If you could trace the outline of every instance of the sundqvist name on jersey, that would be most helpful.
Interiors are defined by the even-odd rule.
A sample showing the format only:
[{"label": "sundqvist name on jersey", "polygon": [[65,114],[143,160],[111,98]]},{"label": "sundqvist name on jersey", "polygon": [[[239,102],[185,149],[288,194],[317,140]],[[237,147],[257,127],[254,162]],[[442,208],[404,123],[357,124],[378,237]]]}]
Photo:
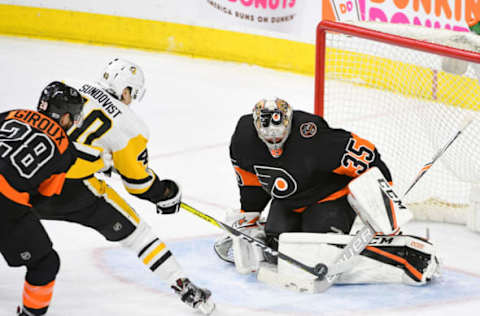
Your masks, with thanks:
[{"label": "sundqvist name on jersey", "polygon": [[118,107],[114,105],[114,104],[111,99],[110,95],[109,95],[100,89],[87,84],[84,84],[80,90],[79,91],[83,93],[87,94],[91,96],[100,104],[107,113],[112,115],[113,117],[114,118],[123,113],[118,108]]}]

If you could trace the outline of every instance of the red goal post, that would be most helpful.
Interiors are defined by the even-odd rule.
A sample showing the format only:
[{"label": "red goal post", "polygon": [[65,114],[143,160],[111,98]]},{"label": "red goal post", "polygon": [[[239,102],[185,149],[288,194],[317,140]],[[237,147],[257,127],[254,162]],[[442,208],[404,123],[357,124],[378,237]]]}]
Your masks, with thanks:
[{"label": "red goal post", "polygon": [[[322,20],[317,27],[315,83],[315,113],[326,118],[332,127],[345,128],[373,142],[391,169],[397,191],[402,195],[422,166],[430,160],[460,126],[466,117],[480,118],[480,86],[478,82],[480,74],[480,39],[471,34],[463,34],[451,31],[431,29],[415,26],[363,22],[356,25]],[[465,223],[478,197],[480,202],[480,123],[476,119],[415,187],[405,200],[418,218],[448,222]]]}]

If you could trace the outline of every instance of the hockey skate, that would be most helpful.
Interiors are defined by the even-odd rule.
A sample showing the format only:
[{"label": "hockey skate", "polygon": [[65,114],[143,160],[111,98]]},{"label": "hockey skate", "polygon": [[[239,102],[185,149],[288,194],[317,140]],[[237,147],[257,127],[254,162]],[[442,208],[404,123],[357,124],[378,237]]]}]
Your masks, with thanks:
[{"label": "hockey skate", "polygon": [[19,306],[17,308],[16,315],[19,316],[36,316],[36,315],[30,312]]},{"label": "hockey skate", "polygon": [[172,285],[171,287],[184,303],[196,310],[198,310],[205,315],[210,315],[215,308],[215,304],[209,300],[211,293],[208,289],[203,289],[199,288],[193,284],[190,280],[186,278],[182,278],[177,280],[175,285]]}]

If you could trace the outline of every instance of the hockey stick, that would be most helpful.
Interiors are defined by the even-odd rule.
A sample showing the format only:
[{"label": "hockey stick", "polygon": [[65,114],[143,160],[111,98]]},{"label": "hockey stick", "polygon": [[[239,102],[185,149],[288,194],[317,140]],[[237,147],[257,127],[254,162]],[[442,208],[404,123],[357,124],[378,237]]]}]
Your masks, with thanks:
[{"label": "hockey stick", "polygon": [[279,258],[321,279],[324,278],[327,272],[327,268],[325,264],[320,263],[313,267],[308,266],[302,263],[287,255],[273,249],[269,247],[262,241],[258,239],[252,237],[210,216],[194,208],[183,202],[180,205],[183,209],[199,217],[224,230],[228,233],[234,236],[239,237],[256,246],[260,248],[265,252],[271,255]]},{"label": "hockey stick", "polygon": [[[349,203],[361,219],[364,225],[361,230],[354,235],[350,241],[343,249],[331,265],[326,267],[327,273],[325,280],[317,281],[315,285],[316,290],[321,292],[326,290],[335,283],[341,274],[351,269],[354,264],[354,258],[361,254],[362,252],[369,244],[376,235],[376,231],[379,232],[386,231],[382,229],[382,225],[378,223],[373,219],[368,220],[366,216],[361,216],[362,209],[358,203],[352,203],[356,200],[349,201]],[[401,208],[405,208],[402,204],[401,200],[387,181],[381,174],[377,167],[373,167],[366,172],[364,176],[370,177],[371,181],[378,184],[378,188],[382,191],[383,199],[382,203],[389,206],[392,209],[394,204]],[[362,197],[370,189],[362,183],[359,183],[358,180],[354,180],[349,185],[350,190]],[[370,199],[363,199],[363,204],[367,204],[376,207],[375,201]],[[378,227],[376,230],[372,227]]]},{"label": "hockey stick", "polygon": [[445,146],[440,149],[434,156],[431,161],[425,164],[417,175],[413,182],[410,186],[405,192],[403,196],[405,197],[415,185],[432,166],[439,158],[450,146],[460,135],[472,122],[473,121],[473,117],[467,117],[462,123],[461,127]]},{"label": "hockey stick", "polygon": [[[351,266],[352,258],[359,254],[367,247],[371,240],[375,237],[375,233],[369,225],[365,224],[361,231],[357,233],[345,248],[341,255],[332,266],[326,268],[327,277],[319,283],[317,289],[320,291],[325,291],[336,281],[342,272],[348,271]],[[410,186],[403,195],[403,199],[423,176],[451,145],[460,135],[473,121],[473,117],[466,117],[456,134],[449,140],[447,144],[440,149],[434,156],[431,161],[424,165]],[[401,206],[401,200],[396,195],[394,196],[387,194],[394,203]],[[327,273],[331,270],[330,274]]]}]

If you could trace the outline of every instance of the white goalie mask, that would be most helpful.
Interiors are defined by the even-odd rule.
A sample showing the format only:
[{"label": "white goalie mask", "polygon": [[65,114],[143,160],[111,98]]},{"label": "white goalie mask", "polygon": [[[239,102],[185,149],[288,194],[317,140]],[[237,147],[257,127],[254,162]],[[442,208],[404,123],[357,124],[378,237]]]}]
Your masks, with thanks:
[{"label": "white goalie mask", "polygon": [[275,158],[280,157],[283,152],[283,146],[289,135],[291,127],[293,112],[289,104],[281,99],[277,98],[273,100],[269,100],[263,99],[256,103],[253,110],[253,122],[259,137],[266,145],[271,155]]},{"label": "white goalie mask", "polygon": [[103,71],[99,83],[107,92],[111,94],[119,100],[122,98],[122,93],[125,88],[130,88],[132,99],[137,101],[141,101],[145,93],[144,82],[144,75],[142,69],[137,65],[129,61],[122,59],[116,58],[109,62]]}]

